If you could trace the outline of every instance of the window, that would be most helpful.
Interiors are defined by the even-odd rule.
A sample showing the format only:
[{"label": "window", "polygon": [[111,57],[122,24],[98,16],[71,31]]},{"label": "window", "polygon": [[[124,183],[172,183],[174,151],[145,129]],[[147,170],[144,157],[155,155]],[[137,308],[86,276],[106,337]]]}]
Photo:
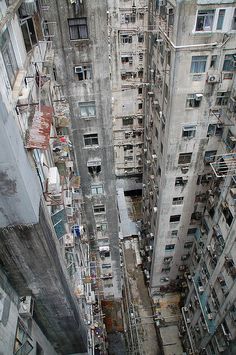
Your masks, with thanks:
[{"label": "window", "polygon": [[143,108],[143,103],[141,102],[139,103],[138,104],[138,108],[139,110]]},{"label": "window", "polygon": [[200,107],[201,102],[202,98],[203,95],[201,94],[188,94],[187,96],[186,103],[186,107],[189,108],[196,108]]},{"label": "window", "polygon": [[105,206],[103,205],[94,205],[93,208],[94,214],[106,213],[105,212]]},{"label": "window", "polygon": [[122,14],[121,17],[121,23],[135,23],[136,19],[136,14],[134,13],[131,13],[127,14]]},{"label": "window", "polygon": [[132,125],[133,125],[133,117],[126,117],[122,119],[122,122],[123,126]]},{"label": "window", "polygon": [[187,249],[188,249],[192,248],[193,244],[193,242],[185,242],[184,244],[184,248]]},{"label": "window", "polygon": [[193,73],[201,73],[205,72],[207,59],[207,56],[193,56],[192,59],[190,72]]},{"label": "window", "polygon": [[81,118],[88,118],[95,117],[96,115],[96,109],[95,102],[93,101],[91,102],[83,102],[79,103],[79,107],[80,113]]},{"label": "window", "polygon": [[235,59],[236,55],[234,54],[227,54],[229,55],[225,55],[223,66],[223,71],[233,71],[234,69],[234,64],[236,57]]},{"label": "window", "polygon": [[144,41],[144,35],[143,34],[139,34],[138,37],[138,41],[139,43],[143,43]]},{"label": "window", "polygon": [[26,355],[30,353],[33,348],[34,347],[30,344],[28,336],[23,326],[18,322],[15,339],[13,355]]},{"label": "window", "polygon": [[142,94],[143,89],[141,88],[143,87],[139,87],[138,90],[138,94]]},{"label": "window", "polygon": [[121,35],[120,37],[120,41],[122,44],[131,43],[132,43],[132,35]]},{"label": "window", "polygon": [[196,133],[196,126],[194,125],[187,125],[189,126],[184,126],[182,130],[182,137],[186,138],[190,138],[188,139],[195,137]]},{"label": "window", "polygon": [[97,176],[101,171],[101,160],[99,159],[97,160],[89,160],[87,163],[88,170],[89,174],[93,177]]},{"label": "window", "polygon": [[121,55],[121,63],[125,64],[123,63],[128,63],[132,64],[133,62],[133,56],[128,54],[124,54],[126,55]]},{"label": "window", "polygon": [[223,125],[219,124],[211,124],[208,126],[207,137],[214,136],[222,136],[223,132]]},{"label": "window", "polygon": [[178,164],[189,164],[191,161],[192,153],[180,153],[179,155]]},{"label": "window", "polygon": [[230,93],[231,92],[217,92],[216,101],[216,105],[219,106],[223,106],[227,105],[229,99]]},{"label": "window", "polygon": [[183,203],[184,197],[175,197],[174,199],[173,197],[172,205],[182,205]]},{"label": "window", "polygon": [[220,9],[219,12],[217,23],[216,31],[217,30],[222,30],[223,26],[224,19],[225,15],[225,9]]},{"label": "window", "polygon": [[104,192],[103,185],[92,185],[91,187],[91,191],[92,195],[103,194]]},{"label": "window", "polygon": [[0,38],[0,49],[2,53],[4,63],[8,78],[12,87],[14,84],[17,72],[18,72],[18,68],[15,55],[8,30],[5,30],[5,31]]},{"label": "window", "polygon": [[216,55],[212,55],[211,57],[210,68],[215,69],[216,69],[217,65],[218,56]]},{"label": "window", "polygon": [[165,250],[168,251],[174,250],[175,246],[175,244],[168,244],[165,246]]},{"label": "window", "polygon": [[199,10],[197,16],[196,29],[194,30],[199,31],[211,31],[212,29],[214,17],[214,10]]},{"label": "window", "polygon": [[144,54],[143,53],[139,53],[139,61],[142,62],[144,57]]},{"label": "window", "polygon": [[86,39],[88,38],[87,21],[87,19],[85,18],[76,18],[72,19],[68,19],[69,30],[70,38],[71,40]]},{"label": "window", "polygon": [[172,230],[171,233],[171,237],[177,237],[178,233],[178,230]]},{"label": "window", "polygon": [[84,137],[84,142],[85,146],[91,146],[98,145],[98,134],[85,134]]},{"label": "window", "polygon": [[23,36],[26,49],[27,53],[28,52],[32,49],[35,44],[37,44],[37,39],[35,31],[33,19],[30,17],[28,17],[28,18],[20,20],[20,23]]},{"label": "window", "polygon": [[232,22],[231,28],[232,30],[236,30],[236,9],[234,9],[234,12]]},{"label": "window", "polygon": [[133,161],[133,156],[125,156],[124,159],[124,161]]},{"label": "window", "polygon": [[195,234],[197,230],[197,228],[190,228],[189,230],[188,228],[187,235],[195,235]]},{"label": "window", "polygon": [[100,230],[102,233],[102,231],[106,231],[107,229],[107,223],[101,223],[96,225],[96,229],[99,233]]},{"label": "window", "polygon": [[91,80],[92,78],[92,66],[91,64],[87,64],[87,65],[76,66],[75,68],[75,72],[78,76],[79,81],[87,80]]},{"label": "window", "polygon": [[143,78],[143,69],[140,69],[138,72],[138,78]]},{"label": "window", "polygon": [[173,215],[171,216],[170,217],[170,223],[172,223],[179,222],[181,217],[181,215]]},{"label": "window", "polygon": [[188,179],[186,178],[180,177],[176,177],[175,182],[175,186],[183,186],[187,183]]},{"label": "window", "polygon": [[204,160],[206,164],[208,164],[214,161],[215,160],[215,156],[217,153],[217,151],[215,150],[213,151],[206,151],[205,153]]}]

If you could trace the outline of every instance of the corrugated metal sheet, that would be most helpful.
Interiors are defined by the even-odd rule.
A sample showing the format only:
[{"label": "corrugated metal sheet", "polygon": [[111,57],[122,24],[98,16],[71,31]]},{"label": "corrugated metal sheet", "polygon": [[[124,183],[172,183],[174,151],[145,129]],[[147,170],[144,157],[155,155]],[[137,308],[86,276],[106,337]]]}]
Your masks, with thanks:
[{"label": "corrugated metal sheet", "polygon": [[32,125],[28,132],[26,139],[26,148],[30,149],[34,149],[36,148],[44,150],[48,149],[50,136],[50,131],[52,120],[52,114],[53,110],[52,107],[48,106],[41,106],[40,111],[36,110],[32,121]]}]

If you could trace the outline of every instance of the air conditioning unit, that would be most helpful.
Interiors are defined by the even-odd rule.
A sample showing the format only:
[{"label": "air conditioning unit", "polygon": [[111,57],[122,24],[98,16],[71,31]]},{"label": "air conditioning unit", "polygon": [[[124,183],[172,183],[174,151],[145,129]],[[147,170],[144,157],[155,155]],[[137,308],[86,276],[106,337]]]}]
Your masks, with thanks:
[{"label": "air conditioning unit", "polygon": [[199,286],[198,289],[198,290],[201,295],[204,291],[204,287],[203,286]]},{"label": "air conditioning unit", "polygon": [[213,318],[213,314],[212,313],[208,313],[208,315],[207,315],[209,320],[212,320]]},{"label": "air conditioning unit", "polygon": [[152,157],[153,160],[156,160],[157,159],[157,155],[155,154],[153,154]]},{"label": "air conditioning unit", "polygon": [[19,315],[23,317],[28,317],[28,318],[32,317],[34,308],[34,301],[32,297],[30,296],[25,296],[20,299],[20,302]]},{"label": "air conditioning unit", "polygon": [[156,213],[158,210],[159,209],[155,206],[154,208],[153,206],[153,211]]},{"label": "air conditioning unit", "polygon": [[83,67],[81,66],[75,66],[74,68],[74,72],[77,74],[84,72],[83,71]]},{"label": "air conditioning unit", "polygon": [[148,159],[146,162],[147,165],[150,165],[151,163],[150,159],[149,161]]},{"label": "air conditioning unit", "polygon": [[189,171],[189,167],[181,167],[181,170],[183,174],[187,173]]},{"label": "air conditioning unit", "polygon": [[220,74],[208,74],[207,81],[207,83],[212,84],[220,82]]},{"label": "air conditioning unit", "polygon": [[66,213],[68,217],[73,217],[74,212],[74,208],[72,207],[66,207]]},{"label": "air conditioning unit", "polygon": [[186,323],[188,324],[192,323],[191,322],[190,318],[186,318]]},{"label": "air conditioning unit", "polygon": [[150,91],[149,93],[148,91],[148,95],[151,97],[154,96],[154,92]]}]

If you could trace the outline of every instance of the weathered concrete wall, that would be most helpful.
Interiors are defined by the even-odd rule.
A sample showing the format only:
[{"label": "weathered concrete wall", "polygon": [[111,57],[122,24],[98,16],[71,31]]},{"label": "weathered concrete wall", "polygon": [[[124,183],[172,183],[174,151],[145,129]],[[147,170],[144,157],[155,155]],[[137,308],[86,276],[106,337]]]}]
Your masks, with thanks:
[{"label": "weathered concrete wall", "polygon": [[[0,355],[10,354],[13,352],[15,340],[17,326],[19,314],[19,299],[18,295],[8,282],[6,275],[0,270],[0,304],[3,310],[1,319],[0,324]],[[40,345],[45,355],[56,355],[56,352],[37,324],[33,318],[32,323],[30,319],[28,323],[31,323],[30,329],[28,328],[30,339],[30,343],[33,347],[31,353],[37,355],[37,350],[36,342]],[[26,329],[28,319],[21,319]]]},{"label": "weathered concrete wall", "polygon": [[[210,110],[219,110],[220,106],[216,104],[217,92],[229,92],[232,88],[232,80],[228,80],[222,72],[225,53],[233,53],[232,49],[235,45],[235,37],[231,36],[223,45],[215,46],[214,42],[223,43],[224,28],[220,31],[215,31],[215,27],[219,8],[216,4],[213,32],[205,33],[195,31],[195,23],[197,11],[197,2],[180,1],[174,8],[175,19],[173,28],[168,29],[168,35],[174,44],[168,43],[163,36],[157,41],[154,33],[149,35],[149,56],[151,72],[149,76],[154,92],[154,97],[148,99],[145,127],[145,148],[146,163],[144,169],[144,182],[145,186],[144,197],[144,220],[149,231],[154,234],[154,251],[152,265],[151,287],[154,289],[167,284],[181,274],[178,269],[178,265],[185,265],[189,262],[181,259],[184,255],[191,253],[191,249],[184,248],[184,243],[194,241],[194,233],[188,234],[188,229],[198,227],[201,221],[191,220],[191,214],[204,208],[196,201],[196,195],[207,191],[207,186],[197,185],[197,179],[199,175],[212,173],[210,166],[204,164],[204,157],[205,151],[216,150],[218,154],[222,151],[223,145],[220,137],[206,135],[210,124],[219,124],[219,120]],[[204,73],[190,73],[192,56],[208,56]],[[202,98],[199,107],[186,107],[187,94],[201,94]],[[212,70],[219,74],[221,79],[217,84],[207,84],[207,76]],[[179,153],[192,153],[191,162],[183,165],[178,163]],[[196,129],[195,135],[189,138],[183,137],[183,127],[193,125]],[[229,17],[233,15],[232,4],[227,6],[224,26],[229,26]],[[167,31],[163,19],[157,17],[157,11],[150,15],[150,19],[156,18],[163,31]],[[179,176],[187,180],[183,186],[175,186],[175,180]],[[215,70],[211,68],[212,55],[217,55],[217,63]],[[173,204],[173,198],[183,197],[183,203],[178,205]],[[170,216],[181,215],[180,221],[170,222]],[[165,250],[166,245],[174,244],[174,249]],[[172,257],[170,264],[164,262],[164,258]],[[186,48],[174,48],[174,45],[186,45]],[[172,5],[168,4],[166,14]],[[157,8],[153,1],[153,9]],[[229,129],[225,126],[225,132]],[[199,47],[194,46],[199,43]]]},{"label": "weathered concrete wall", "polygon": [[[83,194],[88,230],[90,236],[96,235],[96,224],[103,222],[108,224],[108,228],[105,234],[109,237],[113,270],[113,279],[110,283],[110,287],[104,290],[106,296],[121,297],[121,282],[118,240],[118,222],[116,200],[112,128],[111,105],[111,93],[109,71],[108,35],[107,22],[107,7],[106,2],[95,2],[91,0],[83,3],[76,14],[74,7],[63,1],[51,2],[50,15],[56,20],[58,30],[55,38],[56,62],[58,81],[62,86],[66,97],[70,104],[74,145],[78,168],[81,179],[81,185]],[[70,40],[68,23],[67,18],[86,17],[88,27],[88,39],[78,40]],[[92,79],[79,81],[74,71],[74,67],[85,63],[92,64]],[[95,102],[96,110],[96,116],[86,119],[80,116],[79,102]],[[101,160],[101,172],[95,177],[90,176],[87,166],[87,162],[93,160]],[[94,133],[98,134],[98,145],[86,147],[84,143],[84,134]],[[105,192],[95,196],[91,195],[91,184],[102,184]],[[105,205],[105,213],[95,216],[93,212],[93,205]]]},{"label": "weathered concrete wall", "polygon": [[[18,224],[28,224],[38,222],[38,212],[40,195],[39,192],[39,187],[36,174],[33,171],[30,165],[24,150],[23,142],[15,122],[12,112],[10,108],[7,109],[2,99],[0,95],[0,111],[1,119],[0,126],[1,146],[5,148],[0,151],[0,192],[1,196],[0,203],[0,223],[1,227]],[[23,204],[25,207],[21,208]]]},{"label": "weathered concrete wall", "polygon": [[75,352],[85,352],[86,348],[86,332],[84,328],[76,300],[71,291],[63,260],[61,256],[56,237],[53,231],[51,222],[48,216],[44,204],[41,204],[39,214],[39,223],[26,226],[16,226],[8,228],[2,228],[0,231],[0,242],[1,246],[0,257],[1,263],[8,274],[8,278],[20,296],[31,295],[35,298],[35,318],[45,334],[59,353],[64,354]]}]

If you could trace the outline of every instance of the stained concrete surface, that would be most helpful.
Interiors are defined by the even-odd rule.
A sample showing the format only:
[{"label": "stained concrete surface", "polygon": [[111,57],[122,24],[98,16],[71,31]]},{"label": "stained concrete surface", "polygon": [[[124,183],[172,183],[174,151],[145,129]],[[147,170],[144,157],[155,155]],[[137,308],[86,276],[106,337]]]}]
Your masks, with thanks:
[{"label": "stained concrete surface", "polygon": [[128,276],[130,285],[131,293],[135,310],[135,316],[139,338],[140,346],[142,355],[159,355],[160,351],[157,340],[156,330],[154,324],[152,313],[152,307],[149,296],[147,288],[144,281],[143,272],[141,268],[136,266],[136,258],[134,248],[134,243],[131,239],[124,242],[126,266]]}]

